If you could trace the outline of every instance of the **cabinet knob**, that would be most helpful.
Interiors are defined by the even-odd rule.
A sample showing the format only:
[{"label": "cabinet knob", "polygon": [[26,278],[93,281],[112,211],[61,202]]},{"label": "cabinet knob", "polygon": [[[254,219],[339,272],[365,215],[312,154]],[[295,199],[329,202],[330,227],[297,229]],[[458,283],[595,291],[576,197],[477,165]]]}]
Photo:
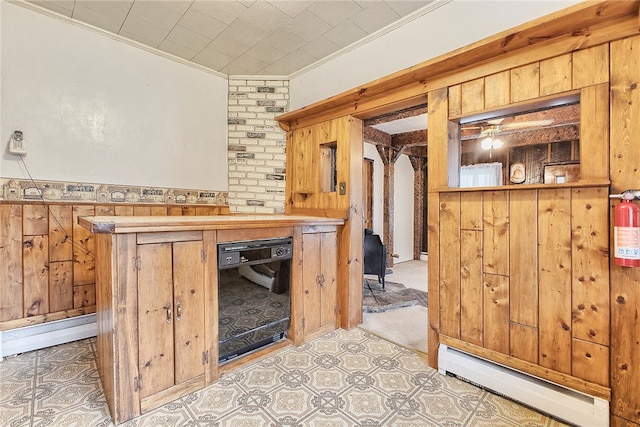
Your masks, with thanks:
[{"label": "cabinet knob", "polygon": [[319,286],[323,286],[325,282],[325,277],[323,273],[318,273],[316,279],[317,283]]}]

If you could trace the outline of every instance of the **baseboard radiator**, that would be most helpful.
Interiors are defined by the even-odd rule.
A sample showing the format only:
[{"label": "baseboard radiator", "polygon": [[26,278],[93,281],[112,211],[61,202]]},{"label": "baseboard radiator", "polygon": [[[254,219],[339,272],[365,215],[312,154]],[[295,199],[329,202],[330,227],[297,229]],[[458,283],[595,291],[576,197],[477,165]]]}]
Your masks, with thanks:
[{"label": "baseboard radiator", "polygon": [[609,401],[573,390],[477,357],[440,343],[438,354],[438,360],[439,372],[444,375],[449,373],[501,395],[571,424],[585,427],[589,426],[600,427],[609,426]]},{"label": "baseboard radiator", "polygon": [[97,332],[96,316],[95,313],[70,318],[22,327],[0,332],[0,360],[7,356],[35,350],[91,337],[96,336]]}]

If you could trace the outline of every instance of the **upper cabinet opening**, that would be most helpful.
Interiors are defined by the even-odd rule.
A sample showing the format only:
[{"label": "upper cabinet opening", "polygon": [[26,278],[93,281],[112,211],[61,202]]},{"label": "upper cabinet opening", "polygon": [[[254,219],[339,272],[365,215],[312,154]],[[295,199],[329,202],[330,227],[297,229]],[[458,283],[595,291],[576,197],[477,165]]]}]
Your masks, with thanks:
[{"label": "upper cabinet opening", "polygon": [[459,159],[459,187],[486,187],[529,184],[561,184],[580,180],[580,102],[578,94],[536,104],[518,106],[518,108],[456,119],[459,138],[459,149],[449,153]]}]

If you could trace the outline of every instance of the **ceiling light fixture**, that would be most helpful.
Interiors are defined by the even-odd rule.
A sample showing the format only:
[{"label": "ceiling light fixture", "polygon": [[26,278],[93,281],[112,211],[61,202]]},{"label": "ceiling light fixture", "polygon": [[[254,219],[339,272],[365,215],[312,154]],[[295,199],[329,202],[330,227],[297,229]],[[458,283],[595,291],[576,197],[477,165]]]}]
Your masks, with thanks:
[{"label": "ceiling light fixture", "polygon": [[496,149],[502,147],[504,144],[502,140],[496,138],[495,134],[497,129],[490,129],[486,138],[482,140],[480,145],[483,150],[489,150],[489,157],[492,158],[492,149]]}]

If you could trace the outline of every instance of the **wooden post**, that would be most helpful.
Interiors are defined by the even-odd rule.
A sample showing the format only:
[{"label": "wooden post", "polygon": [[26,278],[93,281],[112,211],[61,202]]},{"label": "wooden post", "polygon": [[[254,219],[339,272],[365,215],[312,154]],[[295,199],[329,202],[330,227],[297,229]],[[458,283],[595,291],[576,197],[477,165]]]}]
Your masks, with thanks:
[{"label": "wooden post", "polygon": [[394,162],[393,151],[391,147],[376,146],[378,152],[383,162],[384,167],[383,180],[383,223],[384,227],[382,235],[383,242],[387,247],[387,266],[393,267],[393,253],[394,229],[393,225],[394,217],[394,175],[395,171]]},{"label": "wooden post", "polygon": [[410,156],[410,160],[414,171],[414,229],[413,260],[419,260],[421,255],[423,238],[425,231],[425,219],[424,210],[425,200],[424,187],[426,159],[421,157],[416,157]]}]

